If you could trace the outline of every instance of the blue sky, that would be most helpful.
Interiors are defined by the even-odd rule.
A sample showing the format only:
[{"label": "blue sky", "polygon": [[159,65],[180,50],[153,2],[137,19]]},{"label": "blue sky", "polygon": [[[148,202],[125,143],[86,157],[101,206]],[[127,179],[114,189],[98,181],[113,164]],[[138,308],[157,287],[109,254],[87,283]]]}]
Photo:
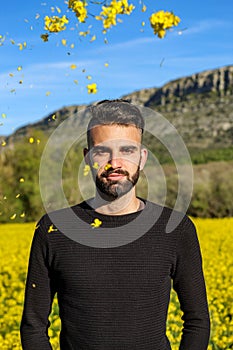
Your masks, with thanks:
[{"label": "blue sky", "polygon": [[[76,21],[72,13],[66,13],[71,22],[66,31],[56,34],[51,34],[47,43],[43,42],[39,36],[45,32],[43,25],[43,19],[46,14],[51,15],[51,6],[58,6],[65,15],[67,8],[63,1],[29,1],[22,7],[22,2],[14,0],[2,3],[0,15],[0,33],[5,39],[0,48],[0,135],[9,135],[19,127],[29,123],[33,123],[62,107],[77,104],[84,104],[107,98],[118,98],[125,94],[145,88],[158,87],[171,80],[205,70],[232,64],[233,58],[233,44],[232,40],[233,24],[232,17],[233,9],[232,0],[215,1],[211,0],[201,1],[167,0],[144,1],[148,11],[142,14],[139,0],[131,1],[136,7],[131,16],[124,16],[120,18],[124,21],[108,31],[107,35],[102,34],[101,22],[97,23],[90,14],[86,23],[76,27]],[[171,10],[181,18],[181,23],[162,40],[155,37],[147,19],[151,13],[161,9]],[[97,83],[98,93],[94,95],[88,95],[86,85],[90,83]],[[88,7],[91,14],[98,14],[99,7],[93,4]],[[89,29],[90,35],[81,39],[77,32]],[[20,51],[17,44],[27,42],[26,48]],[[90,39],[95,33],[97,39],[90,43]],[[67,46],[61,44],[62,38],[67,40]],[[76,70],[69,67],[73,64],[77,64]],[[146,22],[145,27],[140,26],[142,21]],[[104,43],[104,38],[108,39],[108,44]],[[23,67],[20,71],[16,70],[19,66]],[[12,38],[16,44],[10,43]],[[91,76],[92,80],[88,80],[87,76]],[[69,47],[73,42],[74,48]],[[107,68],[104,63],[109,63]],[[78,85],[73,81],[78,80]]]}]

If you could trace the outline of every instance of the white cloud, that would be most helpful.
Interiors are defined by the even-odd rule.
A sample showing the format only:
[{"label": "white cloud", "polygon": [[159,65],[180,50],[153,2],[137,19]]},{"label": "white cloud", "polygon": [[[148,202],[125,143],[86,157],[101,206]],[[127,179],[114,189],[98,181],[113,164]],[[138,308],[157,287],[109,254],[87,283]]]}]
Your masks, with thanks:
[{"label": "white cloud", "polygon": [[148,37],[136,38],[131,40],[119,42],[120,43],[111,44],[99,47],[97,50],[97,51],[102,53],[102,52],[119,50],[132,48],[143,45],[144,44],[154,43],[156,39],[155,36],[151,36],[153,37]]},{"label": "white cloud", "polygon": [[232,28],[232,22],[229,22],[217,19],[207,19],[195,23],[189,27],[183,29],[183,31],[181,27],[180,33],[181,31],[182,35],[184,35],[199,34],[213,29],[228,28],[228,29]]}]

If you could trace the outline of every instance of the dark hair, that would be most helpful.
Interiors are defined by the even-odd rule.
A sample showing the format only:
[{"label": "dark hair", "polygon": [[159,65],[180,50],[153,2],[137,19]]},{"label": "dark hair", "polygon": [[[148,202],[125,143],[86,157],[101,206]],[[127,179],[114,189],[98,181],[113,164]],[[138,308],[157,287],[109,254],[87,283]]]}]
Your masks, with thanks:
[{"label": "dark hair", "polygon": [[115,99],[113,100],[103,100],[94,105],[89,106],[86,111],[89,116],[89,113],[91,118],[88,124],[87,131],[87,136],[88,148],[90,145],[90,141],[91,139],[90,132],[93,127],[99,125],[122,125],[127,126],[132,125],[138,128],[143,134],[144,124],[144,120],[140,111],[137,107],[126,100],[120,99]]}]

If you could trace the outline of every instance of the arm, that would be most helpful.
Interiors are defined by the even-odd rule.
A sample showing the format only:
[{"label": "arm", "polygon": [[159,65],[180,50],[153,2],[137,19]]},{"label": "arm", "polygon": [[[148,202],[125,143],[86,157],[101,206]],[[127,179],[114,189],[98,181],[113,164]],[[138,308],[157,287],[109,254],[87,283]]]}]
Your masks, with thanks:
[{"label": "arm", "polygon": [[178,243],[177,250],[176,265],[173,277],[173,287],[177,294],[180,302],[180,306],[183,313],[182,320],[184,321],[182,333],[182,337],[179,350],[206,350],[208,346],[210,331],[210,323],[205,284],[202,267],[202,259],[198,240],[195,227],[191,220],[186,215],[181,237]]},{"label": "arm", "polygon": [[43,230],[42,220],[41,220],[35,231],[31,247],[26,284],[24,306],[20,328],[20,332],[22,345],[23,350],[52,350],[48,335],[48,329],[50,325],[48,318],[50,313],[53,300],[56,290],[55,285],[51,277],[49,265],[49,253],[48,233]]}]

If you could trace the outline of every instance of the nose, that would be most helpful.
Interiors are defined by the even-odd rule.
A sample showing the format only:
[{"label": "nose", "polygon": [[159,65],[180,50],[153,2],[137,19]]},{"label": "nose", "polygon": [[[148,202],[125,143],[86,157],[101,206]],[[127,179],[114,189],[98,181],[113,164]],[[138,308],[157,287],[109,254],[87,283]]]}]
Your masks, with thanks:
[{"label": "nose", "polygon": [[114,152],[113,154],[112,152],[109,162],[111,165],[113,169],[120,168],[122,167],[122,161],[118,154],[116,153],[118,152]]}]

